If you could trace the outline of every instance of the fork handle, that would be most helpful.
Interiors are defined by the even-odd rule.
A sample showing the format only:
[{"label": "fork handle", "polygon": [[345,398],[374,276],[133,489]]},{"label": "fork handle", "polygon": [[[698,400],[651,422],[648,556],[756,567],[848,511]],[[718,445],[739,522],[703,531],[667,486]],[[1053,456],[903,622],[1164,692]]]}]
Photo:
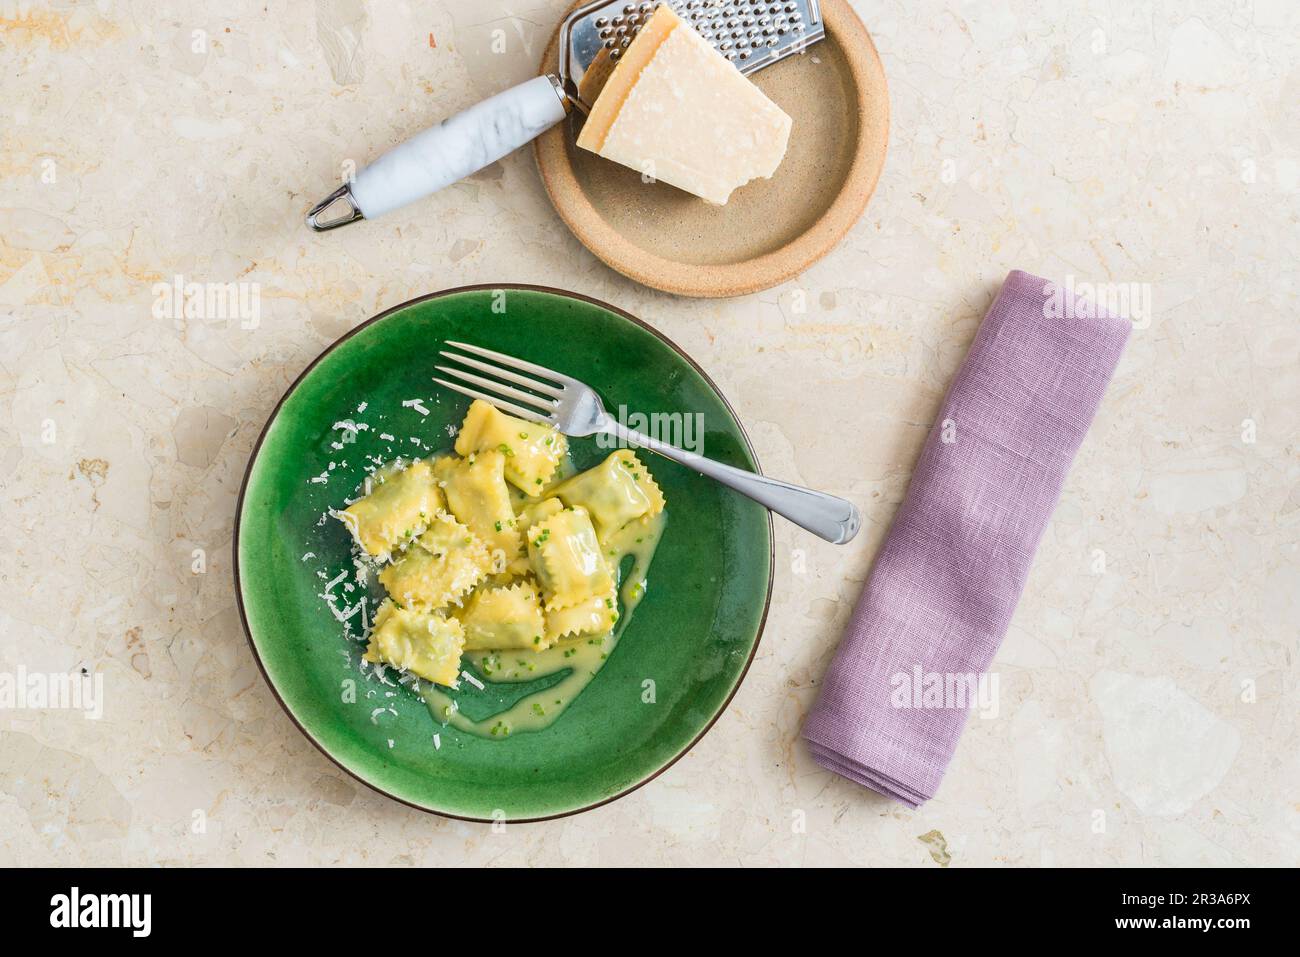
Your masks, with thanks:
[{"label": "fork handle", "polygon": [[842,544],[851,540],[859,530],[861,522],[859,511],[851,502],[835,496],[783,482],[715,461],[657,440],[623,426],[607,414],[601,431],[616,436],[626,444],[651,450],[698,472],[754,500],[803,528],[834,544]]}]

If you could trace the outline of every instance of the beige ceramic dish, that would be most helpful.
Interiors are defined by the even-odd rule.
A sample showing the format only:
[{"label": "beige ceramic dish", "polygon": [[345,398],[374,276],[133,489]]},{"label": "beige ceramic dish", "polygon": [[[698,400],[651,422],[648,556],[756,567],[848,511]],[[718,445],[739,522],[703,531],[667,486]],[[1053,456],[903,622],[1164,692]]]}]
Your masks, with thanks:
[{"label": "beige ceramic dish", "polygon": [[[559,214],[580,241],[609,266],[644,285],[683,296],[717,298],[742,295],[768,288],[794,277],[831,250],[844,237],[866,207],[883,167],[888,136],[888,97],[882,64],[867,29],[845,0],[821,0],[827,38],[807,51],[754,74],[753,81],[794,119],[788,154],[771,180],[757,180],[735,191],[727,205],[719,208],[663,183],[643,183],[640,174],[576,147],[576,115],[536,139],[534,149],[543,182]],[[542,72],[553,72],[557,65],[558,30],[543,57]]]}]

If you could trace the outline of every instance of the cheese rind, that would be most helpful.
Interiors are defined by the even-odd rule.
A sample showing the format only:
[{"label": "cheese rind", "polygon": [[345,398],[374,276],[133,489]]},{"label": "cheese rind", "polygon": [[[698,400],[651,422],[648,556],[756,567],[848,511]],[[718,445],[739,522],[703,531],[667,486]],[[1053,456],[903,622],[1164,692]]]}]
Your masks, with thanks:
[{"label": "cheese rind", "polygon": [[669,8],[662,7],[644,24],[611,73],[606,66],[606,80],[579,134],[577,145],[599,154],[608,133],[645,67],[654,56],[660,46],[681,21]]},{"label": "cheese rind", "polygon": [[725,204],[735,189],[756,178],[770,178],[785,155],[792,119],[666,5],[660,6],[638,33],[599,96],[579,136],[577,145],[719,205]]}]

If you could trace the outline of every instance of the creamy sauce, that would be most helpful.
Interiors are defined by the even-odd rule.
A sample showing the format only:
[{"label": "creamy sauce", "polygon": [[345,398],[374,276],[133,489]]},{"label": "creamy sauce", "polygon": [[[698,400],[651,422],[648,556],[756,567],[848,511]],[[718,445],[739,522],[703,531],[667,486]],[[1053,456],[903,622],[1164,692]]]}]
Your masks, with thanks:
[{"label": "creamy sauce", "polygon": [[[611,567],[620,572],[619,593],[620,614],[614,629],[602,635],[561,642],[543,651],[467,651],[461,665],[486,686],[481,691],[463,678],[456,692],[421,681],[421,694],[437,722],[474,735],[499,740],[516,733],[543,730],[556,720],[577,697],[608,660],[646,591],[646,573],[665,526],[666,513],[635,520],[613,535],[605,545],[605,556]],[[482,708],[499,705],[492,714],[482,715]],[[517,695],[519,685],[537,685]],[[624,576],[620,571],[628,558],[631,564]]]}]

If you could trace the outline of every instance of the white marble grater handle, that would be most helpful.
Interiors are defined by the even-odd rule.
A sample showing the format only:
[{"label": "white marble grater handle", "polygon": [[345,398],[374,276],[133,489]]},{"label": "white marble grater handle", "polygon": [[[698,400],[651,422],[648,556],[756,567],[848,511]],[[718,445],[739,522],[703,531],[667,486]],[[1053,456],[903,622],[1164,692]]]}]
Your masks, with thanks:
[{"label": "white marble grater handle", "polygon": [[[532,79],[479,103],[389,150],[311,210],[306,221],[313,230],[324,231],[364,218],[373,219],[437,191],[485,167],[528,142],[563,119],[569,106],[558,78],[549,75]],[[347,207],[343,214],[325,218],[326,211],[342,201]]]}]

